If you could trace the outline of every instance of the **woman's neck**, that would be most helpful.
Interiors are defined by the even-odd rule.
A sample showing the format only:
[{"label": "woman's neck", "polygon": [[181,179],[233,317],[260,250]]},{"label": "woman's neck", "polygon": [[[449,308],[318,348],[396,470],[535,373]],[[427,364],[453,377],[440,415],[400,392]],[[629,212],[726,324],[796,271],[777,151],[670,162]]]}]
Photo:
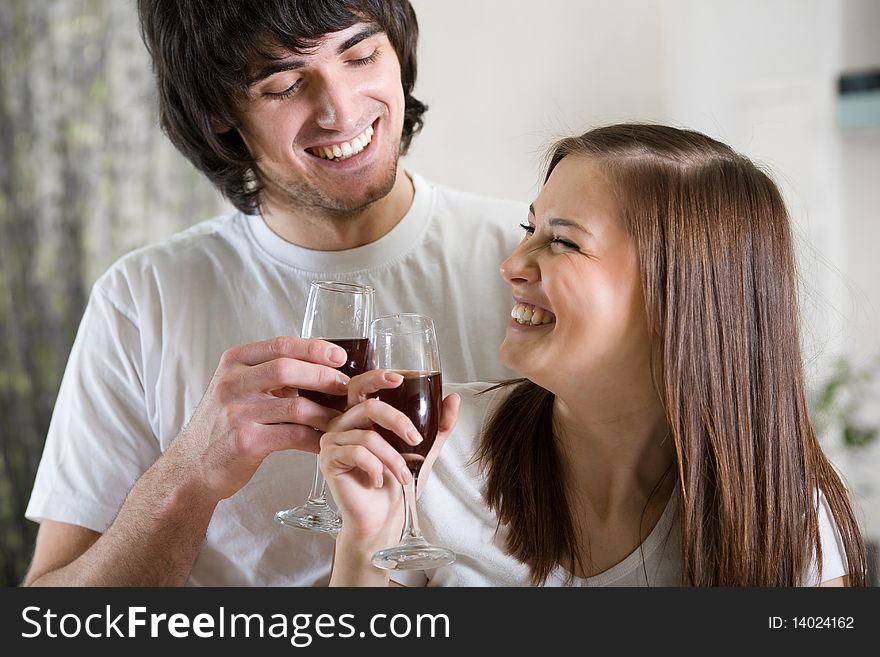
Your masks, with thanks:
[{"label": "woman's neck", "polygon": [[620,391],[611,398],[607,395],[593,395],[591,399],[580,396],[574,401],[557,396],[554,407],[554,430],[561,449],[566,469],[567,488],[591,508],[599,517],[612,517],[645,503],[674,462],[674,448],[663,407],[653,390],[639,392],[630,386],[626,393]]},{"label": "woman's neck", "polygon": [[661,517],[675,485],[674,466],[674,446],[663,409],[656,395],[638,395],[631,389],[629,394],[619,394],[601,399],[595,394],[591,402],[581,398],[576,402],[557,396],[554,406],[554,431],[561,449],[567,499],[578,540],[581,559],[576,563],[562,562],[563,566],[578,577],[589,577],[604,572],[627,557],[646,539]]}]

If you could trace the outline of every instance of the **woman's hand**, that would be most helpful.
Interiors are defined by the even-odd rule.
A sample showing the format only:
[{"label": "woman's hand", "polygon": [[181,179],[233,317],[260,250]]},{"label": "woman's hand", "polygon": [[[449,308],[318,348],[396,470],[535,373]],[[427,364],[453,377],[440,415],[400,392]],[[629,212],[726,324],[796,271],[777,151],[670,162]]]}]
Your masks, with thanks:
[{"label": "woman's hand", "polygon": [[[349,410],[332,420],[321,440],[320,464],[326,480],[343,520],[343,528],[338,538],[332,583],[343,585],[362,583],[379,584],[378,577],[387,583],[387,574],[372,567],[368,559],[374,551],[395,544],[401,535],[404,517],[402,488],[412,477],[405,460],[374,428],[379,426],[394,432],[406,443],[415,445],[423,440],[406,415],[385,403],[369,396],[382,389],[398,387],[404,379],[399,373],[375,370],[350,379],[349,388]],[[443,399],[438,436],[420,471],[419,479],[421,487],[457,419],[460,400],[457,394]],[[345,579],[340,579],[340,571],[345,571]]]}]

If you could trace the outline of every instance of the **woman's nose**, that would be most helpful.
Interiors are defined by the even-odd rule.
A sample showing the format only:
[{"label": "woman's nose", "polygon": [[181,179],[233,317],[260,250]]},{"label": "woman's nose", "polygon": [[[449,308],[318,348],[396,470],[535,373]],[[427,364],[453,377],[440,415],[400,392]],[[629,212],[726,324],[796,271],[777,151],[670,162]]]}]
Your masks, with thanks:
[{"label": "woman's nose", "polygon": [[503,261],[500,268],[501,276],[510,284],[534,282],[538,277],[538,271],[533,259],[526,251],[523,246],[524,243],[520,243],[507,259]]}]

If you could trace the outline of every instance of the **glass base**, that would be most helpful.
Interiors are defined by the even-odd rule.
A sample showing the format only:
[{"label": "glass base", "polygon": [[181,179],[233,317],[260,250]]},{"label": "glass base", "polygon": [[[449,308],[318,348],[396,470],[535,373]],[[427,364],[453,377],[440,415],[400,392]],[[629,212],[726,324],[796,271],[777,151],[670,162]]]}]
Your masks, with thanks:
[{"label": "glass base", "polygon": [[455,561],[456,556],[453,551],[445,548],[428,544],[424,539],[410,539],[394,547],[382,549],[372,555],[371,562],[375,567],[387,570],[425,570],[450,565]]},{"label": "glass base", "polygon": [[342,520],[335,510],[324,504],[309,502],[304,505],[298,507],[277,512],[274,517],[276,522],[291,527],[327,533],[336,536],[342,529]]}]

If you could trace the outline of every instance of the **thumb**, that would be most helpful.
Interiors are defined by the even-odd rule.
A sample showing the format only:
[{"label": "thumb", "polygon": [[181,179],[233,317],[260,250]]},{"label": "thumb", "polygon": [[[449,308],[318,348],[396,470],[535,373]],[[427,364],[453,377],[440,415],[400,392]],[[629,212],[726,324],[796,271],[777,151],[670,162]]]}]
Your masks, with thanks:
[{"label": "thumb", "polygon": [[417,495],[419,495],[429,476],[433,466],[439,455],[446,441],[451,434],[458,418],[461,400],[459,394],[451,394],[443,400],[441,411],[441,419],[436,439],[422,466],[419,474]]},{"label": "thumb", "polygon": [[439,434],[443,434],[442,439],[445,440],[447,436],[445,435],[452,431],[457,421],[460,408],[461,398],[456,392],[443,399],[441,410],[441,417],[438,429],[438,441],[442,438]]}]

